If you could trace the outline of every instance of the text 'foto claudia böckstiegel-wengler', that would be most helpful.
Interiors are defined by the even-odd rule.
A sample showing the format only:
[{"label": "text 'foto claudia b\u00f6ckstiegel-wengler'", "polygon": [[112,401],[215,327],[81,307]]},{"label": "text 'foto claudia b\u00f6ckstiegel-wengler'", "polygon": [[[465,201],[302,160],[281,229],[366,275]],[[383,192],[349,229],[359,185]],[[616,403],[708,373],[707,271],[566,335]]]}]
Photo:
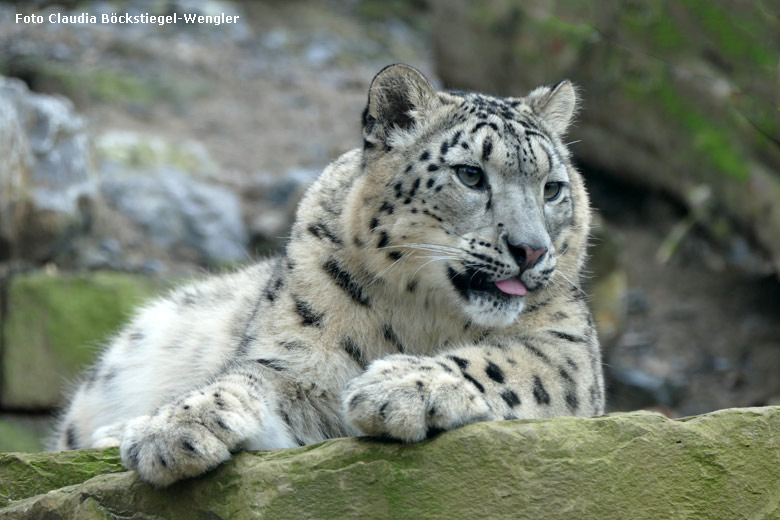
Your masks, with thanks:
[{"label": "text 'foto claudia b\u00f6ckstiegel-wengler'", "polygon": [[51,13],[47,15],[17,13],[15,17],[15,24],[41,24],[45,23],[56,24],[152,24],[161,25],[181,23],[188,24],[207,24],[216,25],[236,23],[240,17],[239,15],[227,15],[223,13],[212,15],[204,15],[192,13],[175,13],[164,15],[152,15],[148,13],[137,14],[121,13],[103,13],[98,16],[85,12],[78,14]]}]

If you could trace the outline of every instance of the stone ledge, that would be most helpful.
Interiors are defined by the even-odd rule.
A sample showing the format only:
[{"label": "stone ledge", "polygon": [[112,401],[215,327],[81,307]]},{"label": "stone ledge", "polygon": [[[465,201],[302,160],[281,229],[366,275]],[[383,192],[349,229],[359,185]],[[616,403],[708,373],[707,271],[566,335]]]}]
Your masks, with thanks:
[{"label": "stone ledge", "polygon": [[337,439],[297,449],[244,453],[208,475],[159,490],[140,483],[134,473],[120,472],[116,450],[36,454],[12,454],[0,456],[0,499],[4,500],[0,518],[160,518],[575,518],[579,519],[780,518],[780,406],[726,410],[673,421],[656,414],[637,412],[590,419],[572,418],[484,423],[464,427],[412,446],[360,438]]}]

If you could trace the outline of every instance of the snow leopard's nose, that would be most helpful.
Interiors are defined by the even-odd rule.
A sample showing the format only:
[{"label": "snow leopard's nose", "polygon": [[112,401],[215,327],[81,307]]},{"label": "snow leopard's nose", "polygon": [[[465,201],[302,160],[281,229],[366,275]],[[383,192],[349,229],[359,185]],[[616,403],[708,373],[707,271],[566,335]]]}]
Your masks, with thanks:
[{"label": "snow leopard's nose", "polygon": [[538,247],[536,248],[526,243],[522,243],[515,245],[508,241],[507,240],[507,245],[511,255],[512,255],[522,272],[536,265],[549,250],[545,247]]}]

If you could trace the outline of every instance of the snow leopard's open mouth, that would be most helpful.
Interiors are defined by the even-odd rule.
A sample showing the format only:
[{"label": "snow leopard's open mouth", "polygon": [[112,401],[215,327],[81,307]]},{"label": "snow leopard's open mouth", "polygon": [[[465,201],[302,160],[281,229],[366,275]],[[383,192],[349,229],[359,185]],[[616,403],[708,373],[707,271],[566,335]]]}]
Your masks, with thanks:
[{"label": "snow leopard's open mouth", "polygon": [[456,271],[448,266],[448,276],[453,285],[464,298],[469,299],[471,295],[477,294],[482,295],[490,295],[501,299],[505,299],[516,296],[524,296],[528,290],[518,277],[498,281],[490,280],[486,273],[480,271],[468,269],[462,273]]}]

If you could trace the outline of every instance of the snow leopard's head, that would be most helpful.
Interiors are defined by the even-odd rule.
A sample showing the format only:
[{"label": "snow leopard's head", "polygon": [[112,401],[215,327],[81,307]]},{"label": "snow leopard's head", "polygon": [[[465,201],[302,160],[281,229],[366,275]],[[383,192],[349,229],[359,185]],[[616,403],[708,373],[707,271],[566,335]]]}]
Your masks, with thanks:
[{"label": "snow leopard's head", "polygon": [[363,216],[367,231],[387,268],[387,278],[400,282],[402,289],[434,292],[450,302],[473,323],[488,327],[504,327],[515,321],[527,303],[540,301],[551,284],[560,287],[578,283],[590,221],[589,204],[580,175],[575,171],[561,139],[576,112],[576,89],[567,81],[534,90],[525,97],[505,98],[465,92],[438,92],[418,70],[401,64],[384,68],[373,80],[363,118],[365,176],[371,180],[364,199],[373,201]]}]

